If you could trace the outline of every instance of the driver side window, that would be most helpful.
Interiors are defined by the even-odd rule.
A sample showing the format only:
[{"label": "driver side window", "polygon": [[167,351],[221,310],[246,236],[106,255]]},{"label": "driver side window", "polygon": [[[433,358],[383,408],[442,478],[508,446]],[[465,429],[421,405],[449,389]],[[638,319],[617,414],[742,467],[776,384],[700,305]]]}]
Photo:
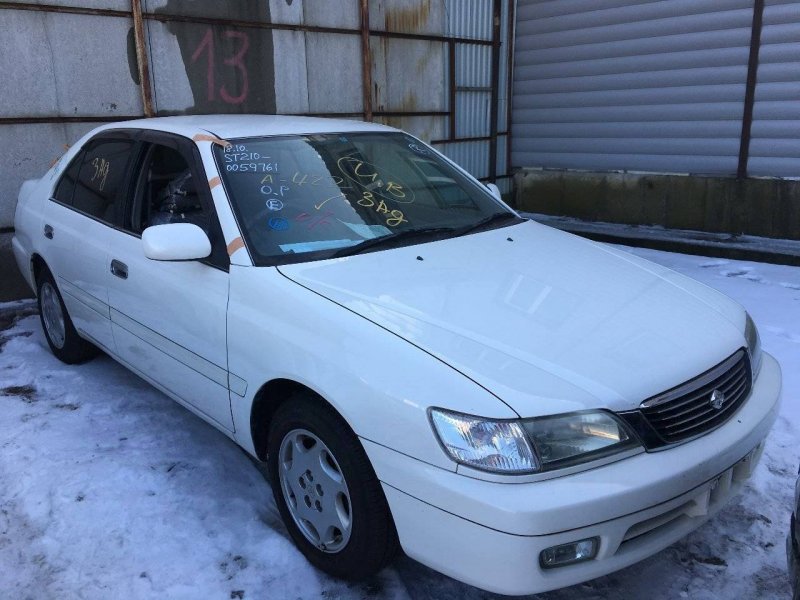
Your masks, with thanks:
[{"label": "driver side window", "polygon": [[209,214],[203,208],[192,172],[186,160],[178,150],[158,144],[151,144],[147,149],[138,184],[131,225],[134,232],[140,234],[149,226],[173,223],[192,223],[209,232]]},{"label": "driver side window", "polygon": [[227,270],[229,261],[222,233],[210,197],[203,193],[203,186],[207,186],[202,170],[193,166],[190,155],[174,147],[153,142],[144,144],[133,197],[128,214],[126,229],[139,236],[147,227],[175,223],[190,223],[198,226],[208,235],[212,248],[212,254],[203,262]]}]

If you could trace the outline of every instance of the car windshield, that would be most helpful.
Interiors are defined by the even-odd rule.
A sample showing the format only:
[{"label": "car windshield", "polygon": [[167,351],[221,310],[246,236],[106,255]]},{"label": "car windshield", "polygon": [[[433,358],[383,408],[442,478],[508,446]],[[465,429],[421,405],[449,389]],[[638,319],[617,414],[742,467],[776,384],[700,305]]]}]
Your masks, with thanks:
[{"label": "car windshield", "polygon": [[218,168],[249,250],[257,265],[272,265],[313,260],[450,237],[518,221],[517,217],[493,197],[485,186],[472,181],[437,153],[410,136],[400,133],[339,133],[310,135],[259,137],[231,140],[228,146],[216,145],[214,150]]}]

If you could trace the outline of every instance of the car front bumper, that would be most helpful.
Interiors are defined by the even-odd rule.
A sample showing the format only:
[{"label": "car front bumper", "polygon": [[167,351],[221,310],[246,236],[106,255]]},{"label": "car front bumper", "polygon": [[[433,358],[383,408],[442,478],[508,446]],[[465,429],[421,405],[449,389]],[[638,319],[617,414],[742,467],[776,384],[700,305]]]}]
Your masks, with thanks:
[{"label": "car front bumper", "polygon": [[[631,565],[667,547],[704,523],[741,489],[760,458],[766,436],[778,413],[781,389],[781,372],[776,360],[765,354],[762,368],[747,402],[725,425],[694,441],[658,452],[639,454],[606,466],[550,480],[526,483],[499,483],[480,480],[437,468],[366,440],[362,440],[386,494],[403,550],[411,557],[447,575],[488,591],[511,595],[537,593],[573,585]],[[600,538],[598,555],[590,561],[548,570],[540,568],[539,557],[543,549],[594,537]]]}]

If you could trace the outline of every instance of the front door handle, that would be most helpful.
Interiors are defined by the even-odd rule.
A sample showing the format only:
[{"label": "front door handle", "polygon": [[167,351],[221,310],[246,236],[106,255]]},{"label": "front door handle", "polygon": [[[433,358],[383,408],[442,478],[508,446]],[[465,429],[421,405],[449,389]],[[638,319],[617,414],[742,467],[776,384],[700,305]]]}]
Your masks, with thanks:
[{"label": "front door handle", "polygon": [[45,224],[44,227],[44,236],[48,239],[53,239],[54,233],[53,227],[49,224]]},{"label": "front door handle", "polygon": [[112,274],[122,279],[127,279],[128,275],[128,269],[127,265],[115,259],[112,259],[110,269]]}]

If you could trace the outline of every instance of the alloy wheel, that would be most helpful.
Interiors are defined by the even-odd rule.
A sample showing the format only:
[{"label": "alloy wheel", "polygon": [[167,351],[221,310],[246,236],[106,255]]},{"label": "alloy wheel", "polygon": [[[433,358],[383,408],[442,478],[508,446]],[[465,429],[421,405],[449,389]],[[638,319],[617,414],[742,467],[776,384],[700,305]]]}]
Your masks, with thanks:
[{"label": "alloy wheel", "polygon": [[278,470],[282,494],[294,521],[306,539],[318,549],[327,553],[337,553],[346,546],[352,530],[352,509],[348,487],[339,464],[326,444],[312,432],[304,429],[294,429],[285,436],[279,450]]},{"label": "alloy wheel", "polygon": [[65,341],[65,334],[66,328],[64,315],[58,294],[49,281],[45,281],[41,287],[41,304],[43,320],[47,334],[54,346],[60,349],[64,347]]}]

